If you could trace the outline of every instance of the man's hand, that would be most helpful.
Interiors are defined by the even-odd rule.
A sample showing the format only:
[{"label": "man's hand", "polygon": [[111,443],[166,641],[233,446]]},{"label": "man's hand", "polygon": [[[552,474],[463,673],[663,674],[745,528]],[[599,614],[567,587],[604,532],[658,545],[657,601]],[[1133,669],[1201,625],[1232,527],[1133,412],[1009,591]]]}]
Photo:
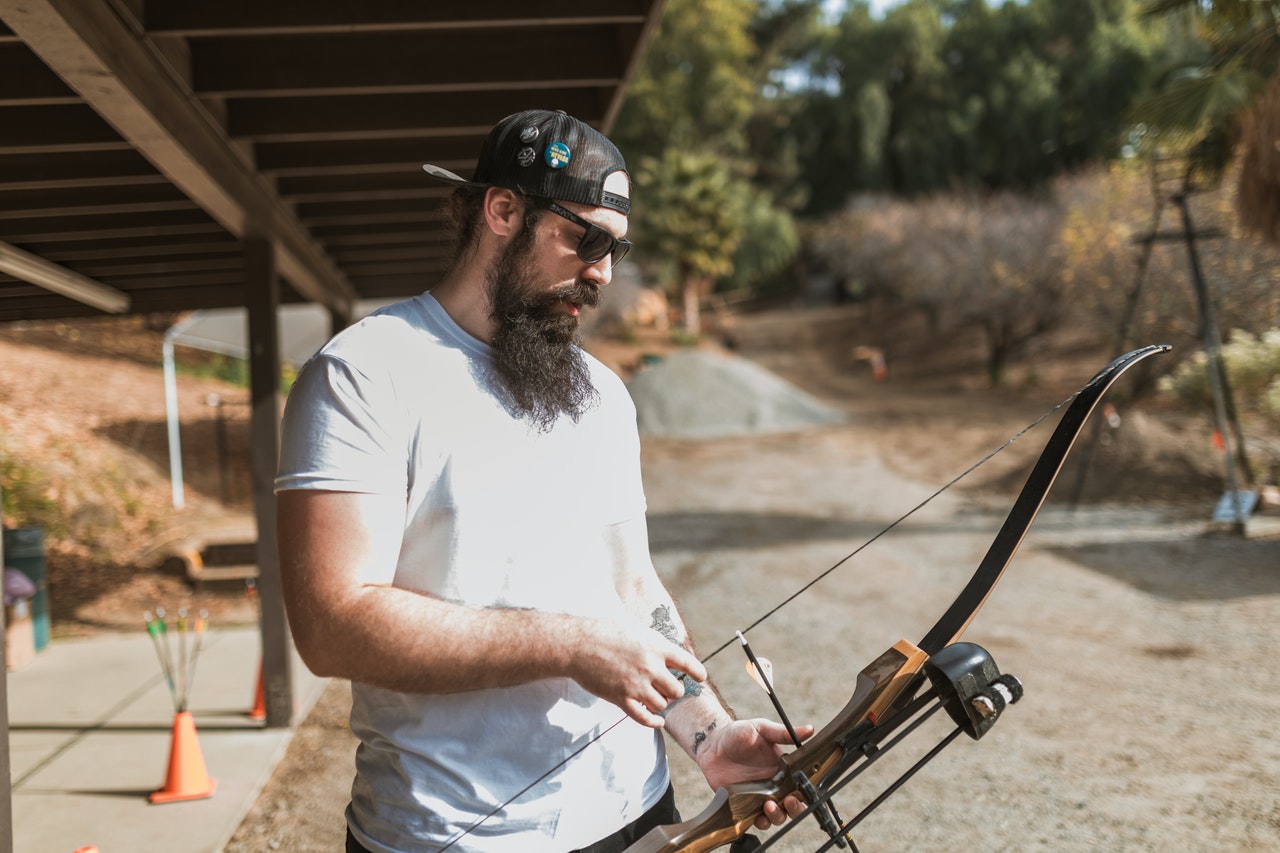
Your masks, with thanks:
[{"label": "man's hand", "polygon": [[646,726],[661,728],[666,724],[661,712],[674,701],[684,696],[685,686],[671,670],[689,674],[697,682],[707,678],[705,667],[690,652],[672,643],[653,629],[636,626],[622,626],[601,620],[583,619],[575,626],[583,637],[576,643],[572,661],[572,677],[586,690],[614,704],[634,720]]},{"label": "man's hand", "polygon": [[[697,761],[709,784],[714,789],[736,782],[770,778],[778,771],[781,754],[780,746],[792,744],[787,728],[780,723],[762,719],[733,721],[715,730],[704,747],[697,753]],[[785,798],[781,805],[771,800],[765,803],[763,816],[757,818],[756,825],[761,831],[780,824],[804,811],[806,803],[793,793]],[[796,728],[797,735],[802,739],[810,737],[814,727],[807,725]]]}]

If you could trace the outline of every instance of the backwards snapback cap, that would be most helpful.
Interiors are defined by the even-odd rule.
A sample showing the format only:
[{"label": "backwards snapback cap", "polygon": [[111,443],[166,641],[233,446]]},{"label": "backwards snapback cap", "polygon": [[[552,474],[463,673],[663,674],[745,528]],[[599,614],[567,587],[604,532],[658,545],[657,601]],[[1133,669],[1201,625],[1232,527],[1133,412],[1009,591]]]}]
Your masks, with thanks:
[{"label": "backwards snapback cap", "polygon": [[628,197],[605,191],[604,184],[609,175],[620,171],[626,174],[625,161],[615,145],[597,130],[561,111],[529,110],[506,117],[491,130],[482,147],[473,178],[469,181],[452,172],[427,163],[422,167],[430,176],[457,185],[483,188],[502,187],[538,197],[604,207],[629,215],[630,203]]}]

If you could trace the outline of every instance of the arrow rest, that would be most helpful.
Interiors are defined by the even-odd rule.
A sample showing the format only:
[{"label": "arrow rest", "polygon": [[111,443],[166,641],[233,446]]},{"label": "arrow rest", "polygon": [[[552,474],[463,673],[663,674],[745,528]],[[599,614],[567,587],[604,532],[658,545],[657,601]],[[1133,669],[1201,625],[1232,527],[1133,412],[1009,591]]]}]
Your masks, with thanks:
[{"label": "arrow rest", "polygon": [[1008,705],[1017,702],[1023,696],[1023,688],[1017,678],[1011,675],[1001,675],[990,655],[981,647],[969,642],[957,642],[943,649],[925,664],[924,671],[953,721],[973,739],[978,740],[992,727]]},{"label": "arrow rest", "polygon": [[[962,733],[978,740],[991,729],[1007,707],[1022,698],[1024,688],[1016,677],[1001,673],[988,652],[974,643],[957,642],[941,650],[926,661],[922,669],[930,688],[878,722],[866,721],[840,742],[844,755],[816,786],[809,778],[796,779],[798,789],[809,803],[809,808],[757,847],[744,847],[745,850],[767,851],[811,813],[831,838],[816,853],[853,843],[851,831]],[[957,726],[849,821],[833,825],[829,818],[832,797],[919,728],[939,710],[945,710]]]}]

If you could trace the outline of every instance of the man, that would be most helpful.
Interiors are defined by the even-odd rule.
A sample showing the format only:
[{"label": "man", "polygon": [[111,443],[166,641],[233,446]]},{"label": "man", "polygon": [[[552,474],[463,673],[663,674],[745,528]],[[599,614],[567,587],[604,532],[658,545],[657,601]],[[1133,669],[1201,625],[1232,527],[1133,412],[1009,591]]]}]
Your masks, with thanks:
[{"label": "man", "polygon": [[[698,763],[711,786],[773,775],[786,729],[769,721],[735,721],[705,684],[706,673],[649,556],[634,407],[620,380],[576,344],[581,310],[595,305],[627,248],[630,184],[622,156],[602,134],[561,112],[529,111],[505,118],[488,134],[472,182],[431,165],[426,171],[457,186],[450,205],[458,240],[453,266],[430,292],[382,310],[336,336],[301,372],[287,402],[277,488],[281,565],[289,618],[299,652],[314,673],[352,680],[352,729],[360,739],[348,823],[348,851],[519,851],[620,850],[652,826],[677,821],[660,730],[665,729]],[[803,807],[793,796],[768,806],[758,825],[779,824]]]}]

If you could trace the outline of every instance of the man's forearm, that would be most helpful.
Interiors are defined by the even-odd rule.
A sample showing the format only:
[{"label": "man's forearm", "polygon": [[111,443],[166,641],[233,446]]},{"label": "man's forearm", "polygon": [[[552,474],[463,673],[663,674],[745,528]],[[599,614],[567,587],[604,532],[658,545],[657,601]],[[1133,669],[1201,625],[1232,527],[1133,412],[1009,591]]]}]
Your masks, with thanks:
[{"label": "man's forearm", "polygon": [[322,618],[292,619],[300,653],[309,667],[319,675],[344,678],[408,693],[452,693],[513,685],[550,677],[572,677],[573,666],[590,634],[582,619],[568,615],[529,610],[477,609],[394,587],[365,587],[345,602],[330,603]]}]

